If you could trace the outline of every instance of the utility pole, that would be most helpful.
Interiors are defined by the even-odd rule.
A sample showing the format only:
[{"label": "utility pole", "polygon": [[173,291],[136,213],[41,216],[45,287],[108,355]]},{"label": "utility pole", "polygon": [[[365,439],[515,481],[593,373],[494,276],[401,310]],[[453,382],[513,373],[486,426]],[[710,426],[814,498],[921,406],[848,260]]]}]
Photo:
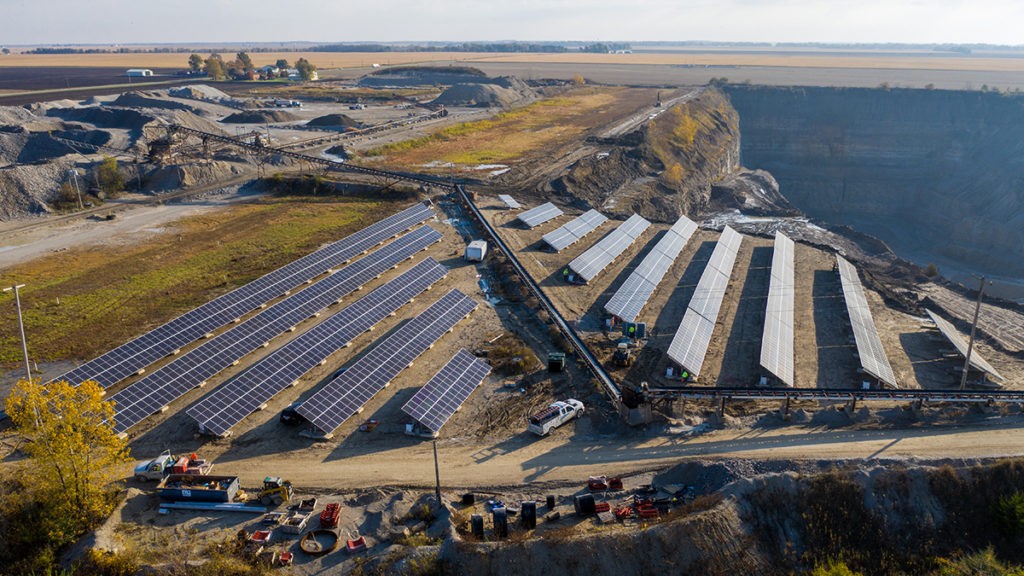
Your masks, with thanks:
[{"label": "utility pole", "polygon": [[74,186],[78,200],[80,210],[84,209],[84,207],[77,179],[78,174],[76,169],[70,169],[69,174],[72,178],[72,182]]},{"label": "utility pole", "polygon": [[980,308],[986,283],[986,279],[983,275],[980,279],[978,297],[974,313],[969,342],[964,364],[960,386],[961,391],[965,389],[970,362],[973,349],[977,324],[980,312]]},{"label": "utility pole", "polygon": [[433,447],[433,451],[435,470],[435,494],[437,502],[438,507],[440,507],[442,503],[441,498],[441,493],[439,473],[438,457],[437,452],[436,439],[433,439],[432,443]]},{"label": "utility pole", "polygon": [[27,378],[30,383],[32,379],[32,375],[27,346],[20,302],[20,298],[19,289],[26,285],[14,285],[14,286],[3,289],[3,292],[8,292],[13,291],[15,296],[17,313],[25,364]]}]

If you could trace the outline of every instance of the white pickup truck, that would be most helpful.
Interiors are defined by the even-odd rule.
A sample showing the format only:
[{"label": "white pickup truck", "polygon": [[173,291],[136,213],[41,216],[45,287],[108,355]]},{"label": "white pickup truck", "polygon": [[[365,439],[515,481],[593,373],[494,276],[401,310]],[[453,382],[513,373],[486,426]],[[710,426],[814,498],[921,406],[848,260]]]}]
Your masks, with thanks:
[{"label": "white pickup truck", "polygon": [[141,481],[154,480],[158,481],[171,474],[185,474],[208,475],[212,469],[213,464],[194,456],[175,457],[169,451],[165,451],[158,458],[141,463],[134,468],[134,476],[136,480]]},{"label": "white pickup truck", "polygon": [[540,436],[546,436],[554,429],[571,420],[582,416],[584,412],[584,404],[578,400],[570,398],[564,401],[557,401],[544,410],[528,418],[528,430]]}]

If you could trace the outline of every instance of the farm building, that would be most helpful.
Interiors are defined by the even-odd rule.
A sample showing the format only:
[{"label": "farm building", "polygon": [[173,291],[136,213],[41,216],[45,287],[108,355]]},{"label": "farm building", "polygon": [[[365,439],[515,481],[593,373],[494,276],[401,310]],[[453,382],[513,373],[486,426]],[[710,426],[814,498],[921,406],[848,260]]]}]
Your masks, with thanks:
[{"label": "farm building", "polygon": [[151,69],[128,69],[125,74],[126,76],[131,77],[149,77],[155,75]]}]

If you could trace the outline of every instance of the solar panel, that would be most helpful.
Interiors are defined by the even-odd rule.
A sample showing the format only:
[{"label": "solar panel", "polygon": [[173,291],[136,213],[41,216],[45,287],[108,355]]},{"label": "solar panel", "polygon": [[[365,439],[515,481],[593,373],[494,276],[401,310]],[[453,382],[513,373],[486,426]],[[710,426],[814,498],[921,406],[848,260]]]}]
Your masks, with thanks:
[{"label": "solar panel", "polygon": [[794,307],[795,285],[794,260],[794,242],[782,233],[776,231],[770,281],[760,360],[761,365],[789,387],[794,386]]},{"label": "solar panel", "polygon": [[[962,357],[966,357],[968,348],[968,343],[956,329],[953,325],[927,308],[927,313],[942,333],[954,346]],[[972,349],[971,354],[970,365],[976,369],[995,377],[1000,380],[1005,380],[992,366],[979,355],[976,349]]]},{"label": "solar panel", "polygon": [[445,333],[451,330],[462,319],[469,315],[477,306],[476,302],[456,289],[447,294],[378,345],[344,372],[295,409],[325,434],[330,434],[346,420],[360,411],[367,401],[384,388],[403,370]]},{"label": "solar panel", "polygon": [[595,210],[590,210],[561,227],[543,236],[542,239],[556,251],[560,251],[580,240],[606,221],[607,217]]},{"label": "solar panel", "polygon": [[837,255],[837,259],[843,291],[855,337],[858,353],[863,370],[881,381],[895,388],[897,387],[896,380],[880,339],[867,301],[856,268],[841,256]]},{"label": "solar panel", "polygon": [[491,366],[462,348],[447,364],[403,406],[402,410],[428,429],[436,434],[487,376],[491,371]]},{"label": "solar panel", "polygon": [[526,211],[519,215],[518,220],[530,228],[533,228],[542,224],[563,214],[563,212],[553,204],[549,202]]},{"label": "solar panel", "polygon": [[742,240],[742,236],[726,226],[700,279],[679,327],[668,349],[668,356],[695,377],[699,376],[713,332],[728,283],[731,276],[736,256]]},{"label": "solar panel", "polygon": [[697,228],[696,224],[683,215],[665,234],[632,273],[604,307],[607,312],[627,322],[635,322],[641,311],[681,251]]},{"label": "solar panel", "polygon": [[295,383],[312,368],[324,362],[334,352],[346,346],[355,338],[394,312],[447,274],[447,269],[428,257],[408,271],[361,298],[256,363],[187,410],[188,414],[198,422],[202,432],[219,435],[226,435],[232,427],[261,406],[282,390]]},{"label": "solar panel", "polygon": [[148,365],[219,328],[264,305],[271,300],[368,250],[392,237],[425,221],[433,216],[433,210],[425,204],[416,205],[391,216],[295,261],[190,311],[149,332],[98,357],[53,380],[66,380],[75,386],[86,380],[94,380],[104,387],[109,387],[129,376],[138,373]]},{"label": "solar panel", "polygon": [[635,213],[617,228],[596,243],[590,248],[571,262],[568,267],[586,282],[591,281],[620,255],[650,226],[650,222]]},{"label": "solar panel", "polygon": [[521,204],[517,201],[510,195],[500,194],[498,197],[505,205],[508,209],[518,209],[522,208]]},{"label": "solar panel", "polygon": [[203,384],[206,380],[305,320],[359,289],[368,282],[441,239],[442,235],[427,226],[422,226],[300,292],[291,296],[197,347],[139,381],[113,395],[110,399],[116,404],[115,432],[123,432],[190,390]]}]

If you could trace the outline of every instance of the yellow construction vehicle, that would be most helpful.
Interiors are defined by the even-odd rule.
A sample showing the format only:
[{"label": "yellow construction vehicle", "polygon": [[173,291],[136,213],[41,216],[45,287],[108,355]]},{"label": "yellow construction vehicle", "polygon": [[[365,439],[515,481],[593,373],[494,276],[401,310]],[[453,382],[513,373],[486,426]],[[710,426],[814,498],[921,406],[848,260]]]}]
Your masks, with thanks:
[{"label": "yellow construction vehicle", "polygon": [[264,506],[268,506],[272,505],[277,506],[285,502],[289,502],[293,495],[293,490],[290,481],[283,480],[279,477],[265,477],[262,490],[257,494],[257,498]]}]

